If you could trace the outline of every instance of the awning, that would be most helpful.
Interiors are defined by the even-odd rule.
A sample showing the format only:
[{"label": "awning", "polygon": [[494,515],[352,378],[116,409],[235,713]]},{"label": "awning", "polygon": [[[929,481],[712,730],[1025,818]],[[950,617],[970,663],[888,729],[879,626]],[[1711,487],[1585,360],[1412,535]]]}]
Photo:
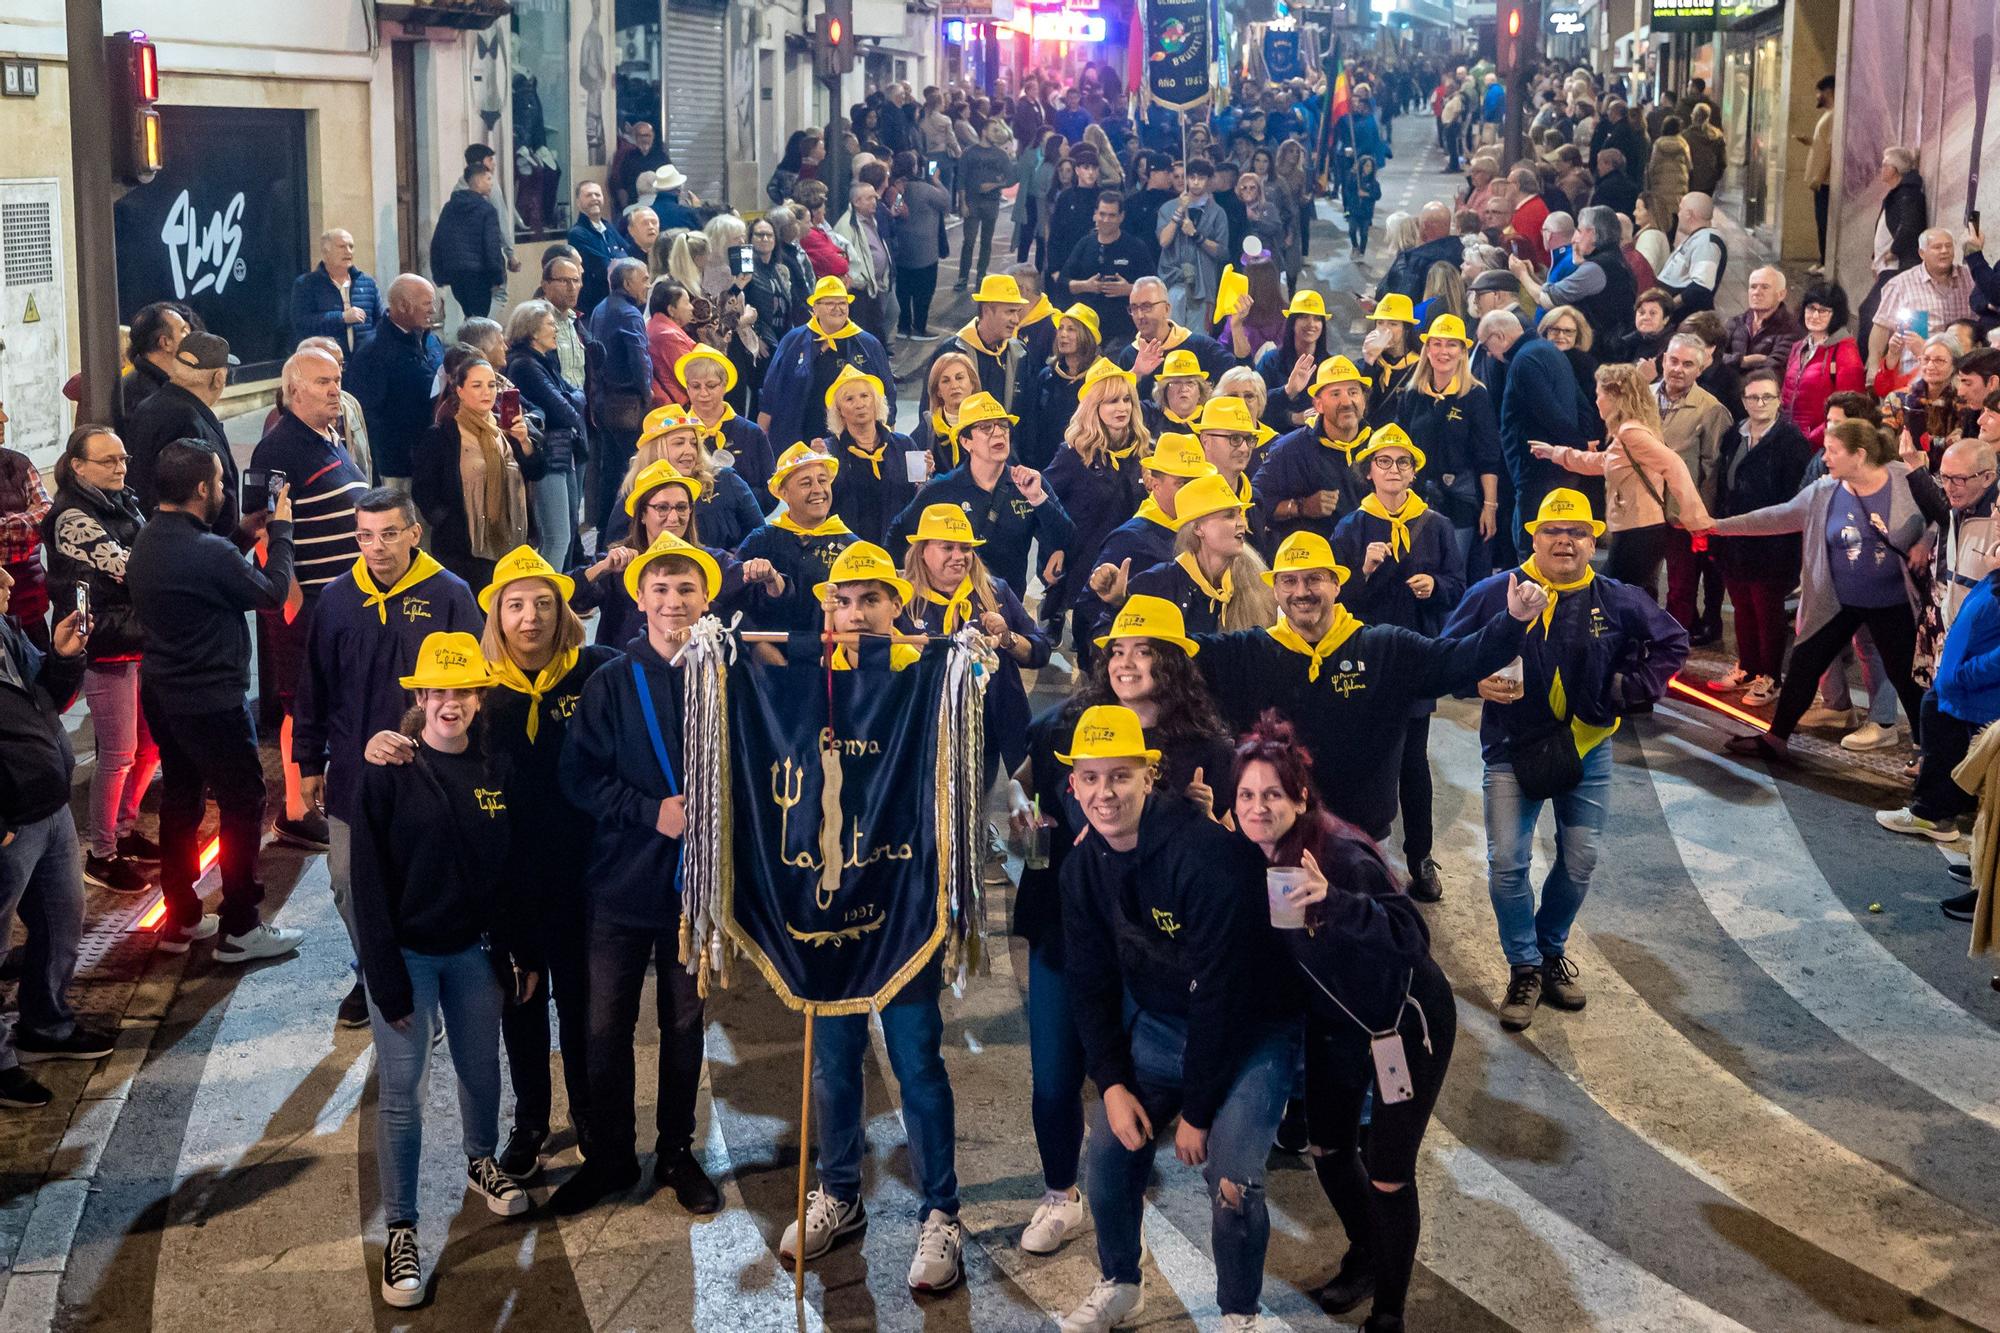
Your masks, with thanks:
[{"label": "awning", "polygon": [[484,30],[513,12],[509,0],[378,0],[375,9],[377,19],[397,22],[407,29],[444,28],[472,31]]}]

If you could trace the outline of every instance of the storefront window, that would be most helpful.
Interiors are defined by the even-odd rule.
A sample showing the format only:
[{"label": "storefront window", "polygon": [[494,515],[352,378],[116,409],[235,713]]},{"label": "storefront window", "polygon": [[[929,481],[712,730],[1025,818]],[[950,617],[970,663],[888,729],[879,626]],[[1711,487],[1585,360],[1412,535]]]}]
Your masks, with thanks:
[{"label": "storefront window", "polygon": [[512,176],[517,241],[561,237],[570,225],[570,0],[514,0],[510,22],[510,48],[513,143]]},{"label": "storefront window", "polygon": [[662,37],[660,0],[616,0],[616,123],[612,128],[614,152],[617,140],[633,122],[643,120],[655,126],[656,138],[662,127]]}]

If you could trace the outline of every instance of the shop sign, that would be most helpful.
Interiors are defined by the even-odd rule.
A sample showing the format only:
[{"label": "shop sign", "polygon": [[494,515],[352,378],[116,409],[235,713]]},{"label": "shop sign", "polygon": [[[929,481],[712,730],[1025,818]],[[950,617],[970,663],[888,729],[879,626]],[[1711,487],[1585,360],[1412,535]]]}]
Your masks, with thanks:
[{"label": "shop sign", "polygon": [[1550,33],[1559,36],[1579,36],[1586,32],[1587,22],[1579,12],[1574,10],[1556,10],[1549,13],[1546,20]]},{"label": "shop sign", "polygon": [[1718,19],[1735,7],[1726,0],[1651,0],[1649,24],[1653,32],[1710,32],[1717,27]]},{"label": "shop sign", "polygon": [[1185,110],[1207,101],[1212,95],[1211,68],[1214,44],[1210,18],[1211,0],[1152,0],[1146,7],[1147,79],[1153,102],[1172,110]]},{"label": "shop sign", "polygon": [[120,321],[128,323],[141,307],[158,300],[179,300],[194,308],[210,331],[228,340],[248,379],[270,374],[291,350],[290,295],[294,281],[315,264],[308,245],[306,112],[263,108],[160,106],[167,163],[151,183],[125,192],[114,207]]},{"label": "shop sign", "polygon": [[1094,43],[1104,41],[1106,34],[1106,21],[1100,17],[1063,11],[1036,12],[1033,19],[1032,34],[1035,40],[1059,42]]}]

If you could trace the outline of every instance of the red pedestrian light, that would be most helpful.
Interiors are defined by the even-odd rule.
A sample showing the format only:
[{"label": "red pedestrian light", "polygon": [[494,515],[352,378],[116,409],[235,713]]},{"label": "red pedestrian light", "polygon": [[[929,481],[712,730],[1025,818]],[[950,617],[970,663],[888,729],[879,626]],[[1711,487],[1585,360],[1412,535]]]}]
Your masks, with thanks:
[{"label": "red pedestrian light", "polygon": [[1519,9],[1511,9],[1508,15],[1507,28],[1509,37],[1518,37],[1521,27],[1521,14]]},{"label": "red pedestrian light", "polygon": [[131,29],[106,36],[106,47],[114,176],[128,184],[141,185],[151,181],[164,164],[163,135],[158,113],[154,108],[161,91],[157,49],[144,32]]}]

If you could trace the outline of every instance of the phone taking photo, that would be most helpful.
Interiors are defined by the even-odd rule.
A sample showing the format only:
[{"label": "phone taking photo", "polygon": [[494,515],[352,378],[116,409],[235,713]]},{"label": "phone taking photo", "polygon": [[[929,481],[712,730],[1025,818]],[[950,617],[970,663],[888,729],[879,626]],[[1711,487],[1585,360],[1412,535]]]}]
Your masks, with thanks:
[{"label": "phone taking photo", "polygon": [[755,271],[755,253],[753,247],[747,244],[729,247],[730,272],[734,275],[752,275]]}]

